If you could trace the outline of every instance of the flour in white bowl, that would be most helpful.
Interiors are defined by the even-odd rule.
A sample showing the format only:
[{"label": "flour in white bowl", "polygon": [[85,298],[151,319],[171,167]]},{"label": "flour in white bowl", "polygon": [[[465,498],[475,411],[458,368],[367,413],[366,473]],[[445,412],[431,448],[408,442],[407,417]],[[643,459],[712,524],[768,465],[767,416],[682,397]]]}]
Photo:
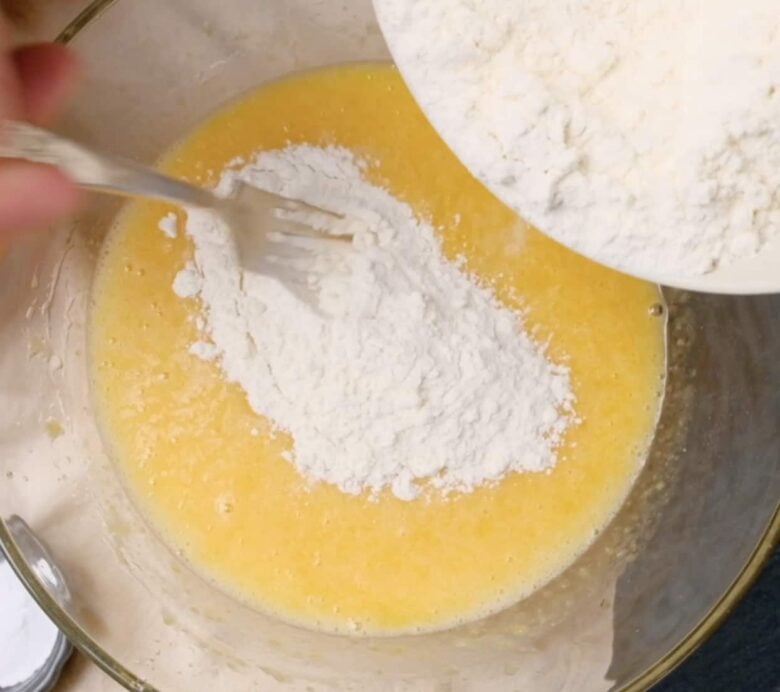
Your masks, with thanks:
[{"label": "flour in white bowl", "polygon": [[0,553],[0,688],[10,689],[25,682],[44,666],[54,650],[57,641],[58,629],[32,598],[4,557]]},{"label": "flour in white bowl", "polygon": [[344,221],[330,222],[334,230],[354,232],[354,247],[335,241],[314,241],[314,253],[296,251],[290,261],[298,263],[289,283],[277,277],[241,271],[226,228],[211,212],[190,210],[185,229],[196,245],[194,259],[176,277],[174,289],[179,296],[202,301],[204,339],[192,345],[191,352],[203,359],[217,361],[227,379],[241,385],[252,408],[292,435],[294,446],[291,460],[307,478],[333,483],[346,493],[377,492],[389,487],[398,498],[413,499],[426,481],[444,491],[468,491],[513,471],[541,472],[552,468],[564,432],[574,420],[572,391],[567,368],[549,361],[544,348],[524,331],[522,316],[502,305],[491,291],[445,259],[431,224],[417,218],[409,206],[363,178],[364,165],[345,149],[298,145],[263,153],[239,170],[225,172],[218,189],[225,192],[236,179],[345,214]]},{"label": "flour in white bowl", "polygon": [[468,168],[525,218],[565,244],[605,263],[645,276],[699,275],[755,253],[780,233],[780,4],[771,0],[373,0],[379,21],[397,65],[430,120]]}]

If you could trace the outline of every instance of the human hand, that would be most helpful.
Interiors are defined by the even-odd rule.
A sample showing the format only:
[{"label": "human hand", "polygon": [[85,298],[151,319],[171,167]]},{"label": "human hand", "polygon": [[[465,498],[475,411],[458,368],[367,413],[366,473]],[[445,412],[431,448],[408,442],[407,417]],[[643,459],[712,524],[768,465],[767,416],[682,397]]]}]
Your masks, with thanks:
[{"label": "human hand", "polygon": [[[74,56],[66,47],[55,44],[40,44],[11,48],[10,28],[0,15],[0,119],[21,119],[44,125],[56,117],[73,88],[78,74],[78,65]],[[0,239],[6,233],[42,227],[75,210],[80,198],[79,190],[64,174],[52,167],[11,159],[0,159]]]}]

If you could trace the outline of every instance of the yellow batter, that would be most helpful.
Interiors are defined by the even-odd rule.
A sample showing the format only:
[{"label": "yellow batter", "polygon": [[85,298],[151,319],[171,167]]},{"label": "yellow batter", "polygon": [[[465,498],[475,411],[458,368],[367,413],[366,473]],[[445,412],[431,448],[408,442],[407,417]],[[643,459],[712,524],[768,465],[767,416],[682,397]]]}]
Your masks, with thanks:
[{"label": "yellow batter", "polygon": [[224,109],[189,135],[161,164],[165,171],[201,183],[213,182],[228,160],[292,143],[339,144],[374,162],[366,173],[442,228],[448,257],[466,252],[469,270],[494,283],[499,296],[512,306],[523,306],[540,339],[550,339],[551,358],[569,363],[581,424],[569,432],[556,467],[550,474],[514,474],[496,486],[445,499],[435,494],[407,503],[387,494],[377,501],[346,495],[325,483],[310,487],[281,455],[291,440],[267,436],[268,424],[251,411],[240,388],[223,380],[218,367],[187,353],[197,334],[191,322],[200,306],[174,296],[171,282],[192,251],[187,238],[166,239],[156,225],[168,206],[146,202],[129,205],[108,245],[95,283],[91,338],[95,395],[107,439],[131,489],[152,521],[199,571],[256,606],[305,625],[349,632],[390,633],[441,628],[497,610],[530,592],[568,566],[616,512],[636,475],[657,417],[664,367],[663,320],[650,312],[660,298],[655,287],[600,267],[573,254],[530,229],[518,234],[518,219],[468,174],[428,125],[393,68],[381,65],[350,65],[303,74],[264,87]]}]

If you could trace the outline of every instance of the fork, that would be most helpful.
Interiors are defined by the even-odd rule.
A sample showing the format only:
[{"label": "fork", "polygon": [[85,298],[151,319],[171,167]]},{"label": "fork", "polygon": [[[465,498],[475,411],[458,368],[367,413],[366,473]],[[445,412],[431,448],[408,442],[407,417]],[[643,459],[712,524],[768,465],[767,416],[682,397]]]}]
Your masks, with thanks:
[{"label": "fork", "polygon": [[0,157],[18,158],[56,166],[64,171],[80,186],[97,191],[121,196],[153,198],[174,203],[182,207],[194,207],[215,211],[231,229],[242,267],[251,271],[262,270],[269,243],[279,242],[285,235],[324,239],[350,240],[349,235],[330,236],[301,221],[282,216],[277,212],[314,212],[335,218],[341,216],[315,206],[239,183],[229,197],[219,197],[210,191],[164,175],[132,161],[95,152],[84,146],[41,128],[26,123],[7,121],[0,125]]}]

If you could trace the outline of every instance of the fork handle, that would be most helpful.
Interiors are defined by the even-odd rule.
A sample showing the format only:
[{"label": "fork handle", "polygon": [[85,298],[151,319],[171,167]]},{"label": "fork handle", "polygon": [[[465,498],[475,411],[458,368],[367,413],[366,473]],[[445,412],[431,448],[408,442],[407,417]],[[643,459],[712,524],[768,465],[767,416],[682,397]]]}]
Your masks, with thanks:
[{"label": "fork handle", "polygon": [[219,199],[209,191],[163,175],[131,161],[98,153],[44,129],[25,123],[5,120],[0,126],[0,157],[18,158],[59,167],[80,186],[102,192],[123,196],[150,197],[182,205],[211,208],[219,205]]}]

